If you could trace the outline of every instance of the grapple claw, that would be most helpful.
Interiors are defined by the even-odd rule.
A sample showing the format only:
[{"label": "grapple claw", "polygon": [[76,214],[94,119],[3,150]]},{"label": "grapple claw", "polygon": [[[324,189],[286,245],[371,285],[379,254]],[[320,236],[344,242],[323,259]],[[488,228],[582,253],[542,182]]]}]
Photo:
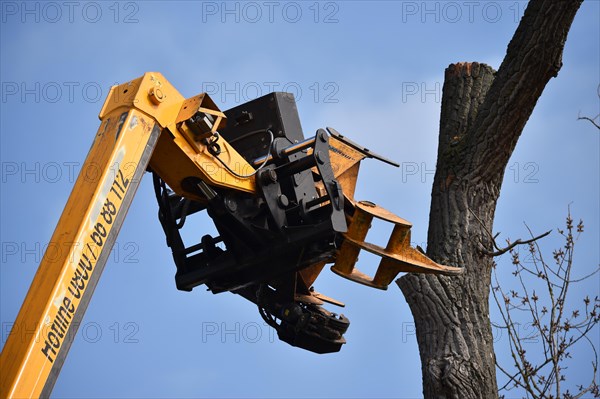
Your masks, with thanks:
[{"label": "grapple claw", "polygon": [[[411,247],[410,242],[411,236],[410,231],[412,224],[385,209],[367,201],[355,202],[355,210],[350,223],[348,231],[344,236],[344,240],[336,256],[336,263],[330,268],[333,272],[347,279],[375,288],[386,290],[388,286],[400,272],[437,274],[454,275],[462,273],[462,268],[443,265],[437,263],[415,248]],[[394,228],[385,248],[364,241],[374,217],[394,224]],[[382,257],[374,277],[369,276],[359,270],[355,266],[361,249]]]}]

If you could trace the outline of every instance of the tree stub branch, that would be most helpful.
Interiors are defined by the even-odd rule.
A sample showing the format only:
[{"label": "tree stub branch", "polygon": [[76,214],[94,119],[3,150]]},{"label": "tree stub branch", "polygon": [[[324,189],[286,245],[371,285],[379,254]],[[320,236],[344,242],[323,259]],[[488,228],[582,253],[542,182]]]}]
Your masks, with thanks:
[{"label": "tree stub branch", "polygon": [[522,239],[518,239],[506,247],[501,249],[497,245],[494,240],[493,244],[497,251],[493,252],[488,251],[484,249],[481,250],[481,253],[488,256],[495,257],[503,254],[509,251],[518,245],[528,244],[536,241],[550,234],[553,230],[550,230],[536,237],[534,237],[528,240],[523,241]]}]

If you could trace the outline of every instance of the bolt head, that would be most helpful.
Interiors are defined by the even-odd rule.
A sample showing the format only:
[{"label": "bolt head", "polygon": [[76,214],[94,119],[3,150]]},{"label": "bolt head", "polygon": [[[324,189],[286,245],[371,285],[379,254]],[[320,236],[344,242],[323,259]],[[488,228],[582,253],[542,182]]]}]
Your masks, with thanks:
[{"label": "bolt head", "polygon": [[273,183],[277,182],[277,176],[276,172],[272,169],[267,169],[269,170],[265,170],[260,174],[260,178],[263,184],[267,185]]},{"label": "bolt head", "polygon": [[321,151],[317,151],[315,154],[316,159],[319,164],[323,165],[325,163],[325,159]]},{"label": "bolt head", "polygon": [[287,208],[289,205],[289,200],[286,195],[283,194],[278,197],[278,203],[281,208]]},{"label": "bolt head", "polygon": [[160,87],[154,86],[149,91],[148,95],[150,100],[153,104],[158,105],[164,101],[166,97],[166,96]]}]

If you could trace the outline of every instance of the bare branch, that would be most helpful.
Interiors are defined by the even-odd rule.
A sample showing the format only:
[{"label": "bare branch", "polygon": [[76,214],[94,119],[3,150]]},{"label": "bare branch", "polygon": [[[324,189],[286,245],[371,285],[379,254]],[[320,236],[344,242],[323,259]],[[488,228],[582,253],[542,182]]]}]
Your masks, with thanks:
[{"label": "bare branch", "polygon": [[[550,234],[552,230],[550,230],[538,236],[528,240],[522,241],[524,240],[518,239],[514,242],[508,246],[502,249],[498,249],[496,252],[482,251],[485,254],[493,257],[501,255],[509,251],[518,245],[533,243],[533,242],[542,238],[545,237]],[[496,244],[493,246],[497,247]]]},{"label": "bare branch", "polygon": [[[539,398],[565,398],[600,397],[600,389],[596,381],[597,377],[598,355],[595,342],[590,338],[590,334],[600,322],[600,299],[584,297],[585,308],[575,310],[571,313],[567,313],[567,294],[572,283],[583,280],[571,278],[575,245],[583,228],[583,222],[574,223],[569,210],[566,220],[566,228],[559,231],[565,241],[564,245],[553,252],[553,262],[547,263],[544,259],[537,240],[542,237],[534,237],[529,226],[525,225],[533,239],[521,243],[529,243],[529,250],[533,266],[527,267],[521,262],[518,251],[512,250],[518,243],[513,243],[506,250],[513,254],[512,263],[516,268],[512,274],[519,280],[519,287],[504,291],[500,285],[495,267],[494,272],[495,284],[492,289],[492,294],[501,315],[501,328],[508,332],[509,349],[513,361],[512,368],[497,363],[497,370],[507,377],[501,389],[508,391],[515,387],[523,390],[526,397]],[[591,382],[586,385],[577,385],[575,393],[566,388],[566,370],[565,361],[571,357],[571,350],[577,345],[584,342],[590,347],[593,358],[591,363],[592,375]],[[519,329],[520,314],[514,310],[528,312],[534,332]],[[545,282],[547,291],[540,293],[537,289],[531,290],[530,278],[538,278]],[[535,356],[531,356],[526,350],[536,349],[538,344]],[[530,341],[532,337],[541,339],[536,341]]]},{"label": "bare branch", "polygon": [[[586,120],[592,123],[596,128],[600,130],[600,123],[596,122],[596,120],[600,120],[600,114],[597,115],[593,118],[592,118],[585,116],[581,116],[579,112],[577,120]],[[600,84],[598,87],[598,96],[600,99]]]},{"label": "bare branch", "polygon": [[577,120],[586,120],[592,123],[596,128],[600,130],[600,124],[599,124],[594,120],[599,119],[600,119],[600,115],[598,115],[594,118],[592,118],[584,116],[578,116]]},{"label": "bare branch", "polygon": [[486,227],[479,217],[469,208],[468,209],[469,211],[475,218],[479,223],[484,232],[488,235],[493,245],[496,250],[495,252],[489,251],[483,248],[483,245],[481,245],[480,252],[485,255],[491,256],[493,257],[501,255],[509,251],[513,248],[518,245],[533,243],[533,242],[549,235],[552,231],[552,229],[536,237],[526,240],[519,239],[514,242],[508,246],[504,248],[500,248],[497,244],[495,240],[500,233],[493,235]]}]

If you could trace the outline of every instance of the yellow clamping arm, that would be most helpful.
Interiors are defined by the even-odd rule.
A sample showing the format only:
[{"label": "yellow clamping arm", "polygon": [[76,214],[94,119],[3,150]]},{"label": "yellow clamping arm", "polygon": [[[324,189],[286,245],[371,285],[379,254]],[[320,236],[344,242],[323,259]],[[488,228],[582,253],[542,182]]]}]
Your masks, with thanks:
[{"label": "yellow clamping arm", "polygon": [[[412,224],[390,212],[368,201],[355,202],[355,209],[341,247],[337,254],[335,264],[331,267],[332,271],[341,276],[361,284],[384,290],[400,272],[439,274],[453,275],[462,273],[462,268],[442,265],[438,264],[410,245],[411,236],[410,231]],[[365,241],[369,228],[374,217],[391,223],[395,226],[385,248]],[[362,249],[382,257],[374,277],[370,277],[355,268],[359,253]]]},{"label": "yellow clamping arm", "polygon": [[[178,194],[193,197],[198,194],[192,187],[188,193],[182,183],[185,177],[194,176],[208,183],[248,192],[254,192],[254,179],[241,179],[226,171],[219,171],[217,160],[207,153],[197,134],[189,131],[185,122],[198,111],[213,121],[210,131],[200,136],[207,137],[224,123],[224,116],[205,94],[186,100],[158,73],[147,73],[142,77],[112,88],[100,114],[101,123],[91,148],[55,230],[48,248],[70,248],[65,251],[49,251],[45,253],[7,341],[0,356],[0,398],[45,397],[49,396],[103,269],[140,181],[149,163]],[[222,139],[220,158],[240,173],[255,170]]]},{"label": "yellow clamping arm", "polygon": [[[445,274],[449,275],[460,274],[463,269],[439,264],[430,259],[424,254],[410,245],[411,237],[410,231],[412,224],[389,211],[368,201],[354,201],[354,194],[359,171],[360,163],[364,158],[374,158],[395,166],[399,165],[370,151],[351,141],[332,128],[327,128],[331,136],[330,147],[330,157],[333,171],[336,178],[342,187],[345,195],[345,200],[351,204],[354,211],[352,215],[346,215],[349,226],[341,246],[336,255],[334,265],[330,268],[335,273],[350,280],[375,288],[385,290],[395,277],[401,272]],[[365,241],[374,217],[395,225],[385,248]],[[374,277],[370,277],[355,267],[361,249],[382,257]],[[323,187],[318,186],[321,192],[325,192]],[[314,268],[323,266],[317,263]],[[307,280],[312,284],[312,280]]]}]

